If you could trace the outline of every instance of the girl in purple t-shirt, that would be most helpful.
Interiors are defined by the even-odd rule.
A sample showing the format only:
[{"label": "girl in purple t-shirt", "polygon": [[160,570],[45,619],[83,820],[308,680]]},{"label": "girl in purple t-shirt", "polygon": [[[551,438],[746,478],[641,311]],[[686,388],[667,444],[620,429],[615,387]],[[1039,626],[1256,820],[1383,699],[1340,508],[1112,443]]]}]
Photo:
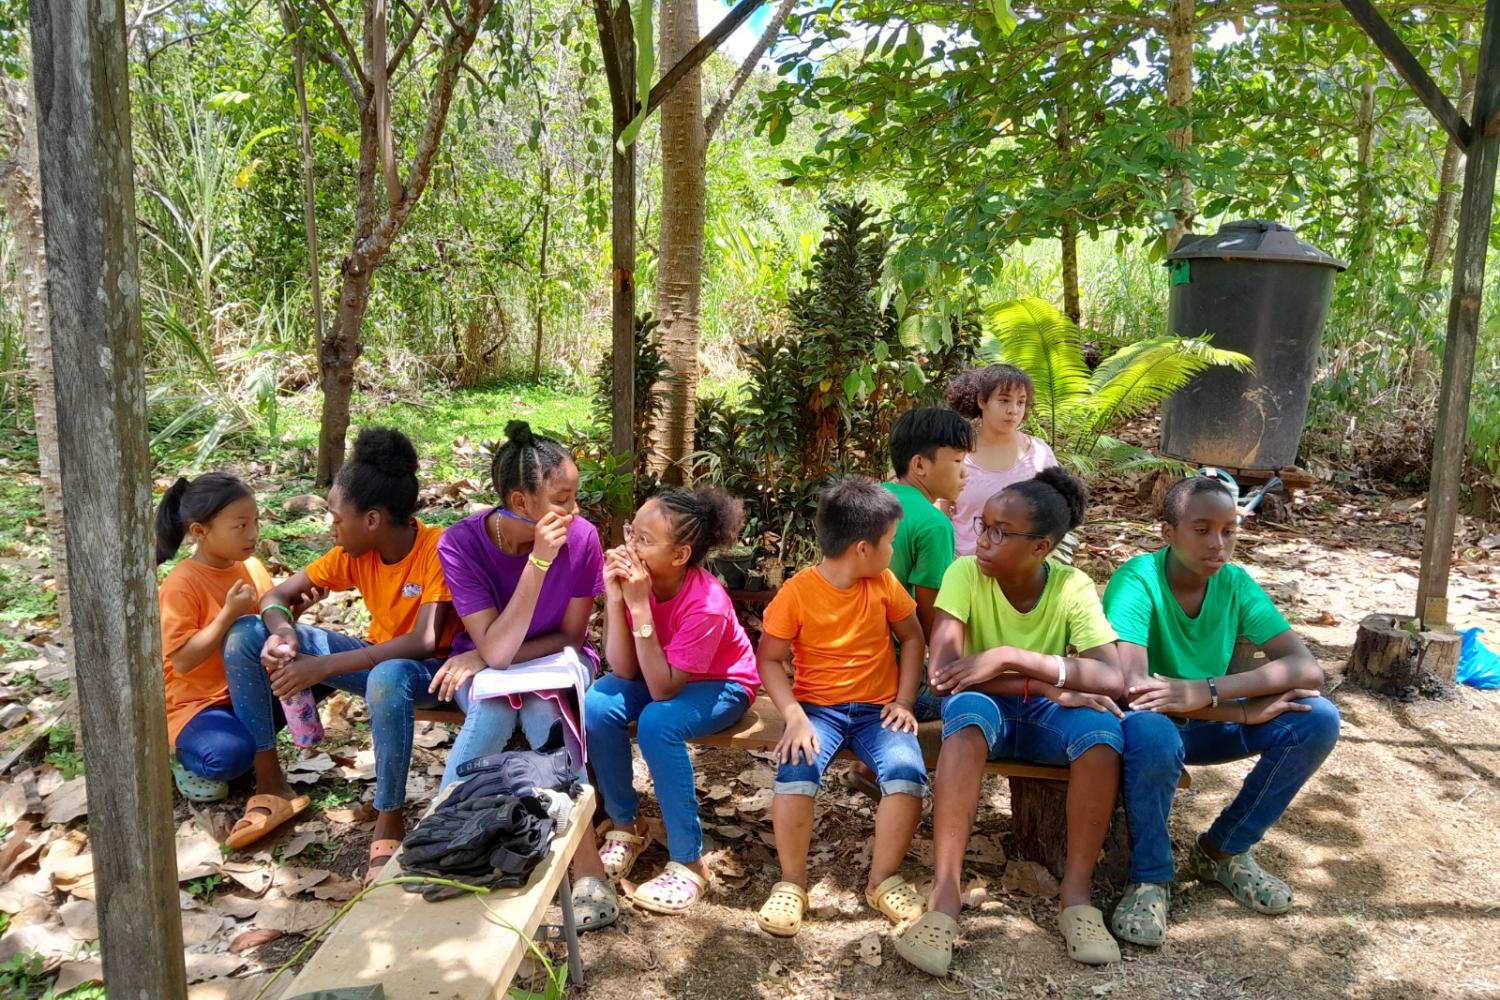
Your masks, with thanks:
[{"label": "girl in purple t-shirt", "polygon": [[518,722],[533,749],[546,745],[562,718],[557,702],[534,695],[521,695],[519,710],[508,697],[470,699],[470,680],[482,669],[501,669],[572,647],[596,660],[585,634],[596,596],[603,592],[603,552],[595,527],[577,513],[578,468],[569,453],[554,440],[535,435],[525,421],[511,421],[506,428],[507,441],[496,452],[490,474],[501,505],[451,525],[438,543],[438,555],[464,629],[452,642],[452,656],[435,674],[430,688],[444,700],[456,700],[467,715],[455,742],[441,783],[444,788],[454,780],[459,764],[504,749]]},{"label": "girl in purple t-shirt", "polygon": [[692,763],[686,740],[725,730],[743,717],[760,682],[755,655],[724,588],[702,565],[710,549],[733,543],[744,519],[740,502],[713,488],[669,491],[645,503],[626,530],[626,545],[610,550],[605,563],[606,610],[605,653],[612,672],[601,677],[587,693],[584,716],[595,779],[613,827],[606,835],[602,852],[587,838],[575,857],[576,902],[583,927],[611,923],[619,913],[612,883],[626,876],[650,839],[650,828],[640,816],[633,786],[629,724],[637,721],[637,741],[652,778],[663,817],[670,860],[662,872],[637,888],[632,898],[636,906],[659,913],[680,914],[700,898],[712,879],[702,856],[702,837]]}]

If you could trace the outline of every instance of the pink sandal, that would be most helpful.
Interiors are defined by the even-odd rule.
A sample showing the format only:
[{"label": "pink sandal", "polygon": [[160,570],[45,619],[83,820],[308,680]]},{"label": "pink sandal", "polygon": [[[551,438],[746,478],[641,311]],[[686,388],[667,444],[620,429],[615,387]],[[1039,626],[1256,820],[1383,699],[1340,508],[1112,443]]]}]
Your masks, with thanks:
[{"label": "pink sandal", "polygon": [[604,836],[604,842],[599,852],[608,881],[614,883],[628,876],[641,854],[650,846],[651,838],[649,832],[644,838],[626,830],[615,829],[607,832]]},{"label": "pink sandal", "polygon": [[671,915],[683,914],[708,891],[712,888],[712,884],[684,865],[669,861],[661,874],[637,887],[631,901],[639,907],[652,912]]}]

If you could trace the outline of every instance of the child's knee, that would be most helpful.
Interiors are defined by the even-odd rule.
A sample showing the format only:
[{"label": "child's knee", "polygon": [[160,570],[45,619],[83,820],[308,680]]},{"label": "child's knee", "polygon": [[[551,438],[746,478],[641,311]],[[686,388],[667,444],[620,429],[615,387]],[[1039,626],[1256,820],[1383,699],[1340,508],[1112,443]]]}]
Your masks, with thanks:
[{"label": "child's knee", "polygon": [[1124,742],[1124,755],[1133,770],[1144,772],[1169,771],[1180,771],[1185,759],[1185,750],[1176,725],[1169,717],[1153,712],[1132,711],[1121,722],[1121,730]]},{"label": "child's knee", "polygon": [[1321,696],[1303,700],[1298,703],[1309,706],[1309,711],[1295,714],[1299,740],[1302,745],[1320,750],[1325,753],[1331,750],[1339,738],[1341,729],[1341,718],[1337,708],[1329,699]]},{"label": "child's knee", "polygon": [[370,670],[365,689],[365,699],[374,714],[384,708],[409,703],[413,698],[412,683],[414,661],[402,659],[382,661]]},{"label": "child's knee", "polygon": [[182,764],[190,771],[208,780],[229,782],[249,772],[254,765],[255,748],[247,733],[244,738],[222,734],[202,742],[190,753],[179,754]]},{"label": "child's knee", "polygon": [[269,634],[260,618],[252,615],[240,617],[232,626],[226,636],[223,646],[223,656],[227,667],[234,660],[252,660],[258,664],[261,651]]}]

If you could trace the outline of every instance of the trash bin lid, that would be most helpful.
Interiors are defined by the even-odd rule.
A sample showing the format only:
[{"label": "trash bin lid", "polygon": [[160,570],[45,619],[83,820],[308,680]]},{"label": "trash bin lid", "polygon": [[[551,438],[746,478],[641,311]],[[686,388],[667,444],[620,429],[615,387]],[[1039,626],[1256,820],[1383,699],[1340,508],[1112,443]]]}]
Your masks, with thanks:
[{"label": "trash bin lid", "polygon": [[1342,272],[1349,265],[1299,239],[1291,228],[1278,222],[1263,220],[1242,220],[1225,223],[1216,234],[1186,234],[1167,257],[1168,261],[1203,258],[1303,263],[1332,267]]}]

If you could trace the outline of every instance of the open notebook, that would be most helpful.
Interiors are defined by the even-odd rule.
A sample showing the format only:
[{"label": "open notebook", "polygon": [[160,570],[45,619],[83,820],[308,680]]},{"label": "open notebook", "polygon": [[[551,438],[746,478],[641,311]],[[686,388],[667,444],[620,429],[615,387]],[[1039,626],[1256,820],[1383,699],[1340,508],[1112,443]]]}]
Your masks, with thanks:
[{"label": "open notebook", "polygon": [[487,669],[479,671],[472,680],[471,696],[479,699],[550,690],[574,690],[580,711],[584,701],[584,697],[591,680],[591,668],[574,647],[568,647],[558,653],[513,665],[505,669]]}]

